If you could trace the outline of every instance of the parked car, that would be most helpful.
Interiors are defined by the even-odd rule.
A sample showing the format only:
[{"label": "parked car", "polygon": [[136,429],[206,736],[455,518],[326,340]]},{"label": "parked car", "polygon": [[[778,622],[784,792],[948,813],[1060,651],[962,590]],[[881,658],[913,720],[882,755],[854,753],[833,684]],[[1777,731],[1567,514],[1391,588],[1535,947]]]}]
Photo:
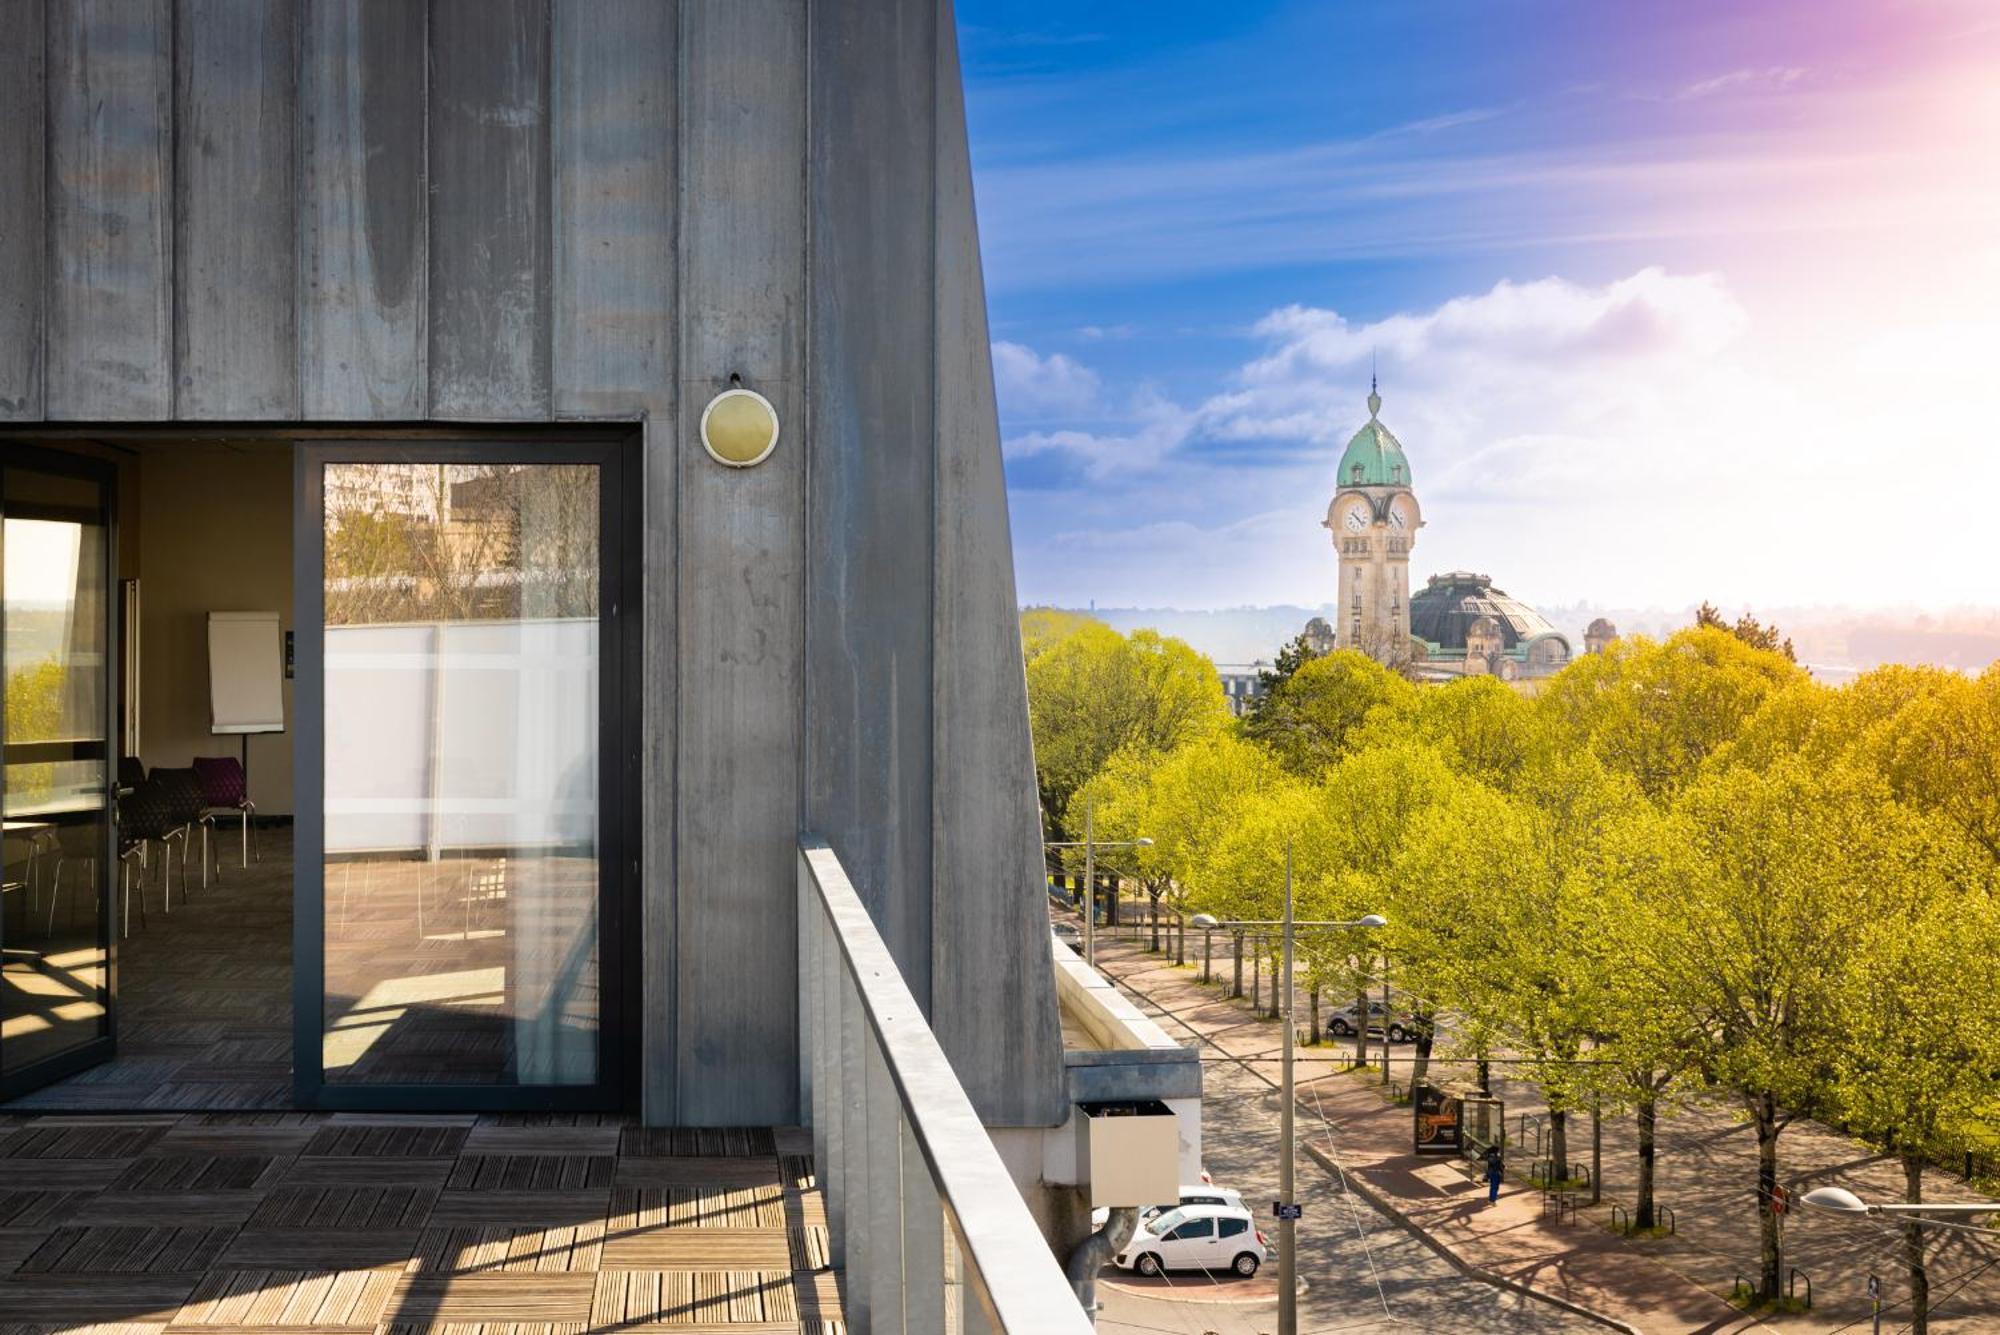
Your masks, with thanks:
[{"label": "parked car", "polygon": [[[1391,1043],[1402,1043],[1412,1038],[1418,1027],[1417,1022],[1411,1014],[1399,1008],[1393,1009],[1385,1007],[1381,1001],[1371,999],[1368,1006],[1368,1030],[1370,1037],[1381,1037],[1385,1032],[1384,1019],[1387,1018],[1386,1035]],[[1350,1004],[1333,1012],[1326,1025],[1327,1031],[1333,1037],[1350,1037],[1356,1033],[1358,1012],[1355,1005]]]},{"label": "parked car", "polygon": [[1060,921],[1052,924],[1052,931],[1055,939],[1081,952],[1083,944],[1082,932],[1079,926],[1073,923]]},{"label": "parked car", "polygon": [[1114,1264],[1150,1276],[1177,1269],[1229,1270],[1245,1278],[1254,1276],[1263,1262],[1276,1256],[1264,1235],[1255,1228],[1250,1212],[1239,1205],[1204,1204],[1175,1207],[1146,1220]]}]

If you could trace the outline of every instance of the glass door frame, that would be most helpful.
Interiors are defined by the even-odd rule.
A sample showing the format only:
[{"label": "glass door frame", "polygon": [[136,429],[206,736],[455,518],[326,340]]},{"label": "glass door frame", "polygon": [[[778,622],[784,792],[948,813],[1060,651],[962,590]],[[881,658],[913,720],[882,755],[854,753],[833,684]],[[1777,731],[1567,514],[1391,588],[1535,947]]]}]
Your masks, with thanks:
[{"label": "glass door frame", "polygon": [[[642,641],[640,589],[642,517],[638,436],[630,431],[579,430],[552,424],[522,435],[434,436],[299,442],[294,446],[295,807],[294,842],[294,1106],[303,1109],[394,1112],[623,1111],[636,1107],[641,931],[639,886]],[[329,463],[407,463],[591,465],[599,466],[599,659],[598,1030],[596,1082],[586,1085],[418,1085],[327,1082],[324,1071],[325,959],[324,470]]]},{"label": "glass door frame", "polygon": [[[98,941],[105,963],[103,1032],[93,1039],[9,1073],[0,1072],[0,1103],[47,1086],[112,1058],[116,1054],[118,973],[119,871],[116,791],[118,758],[113,749],[122,737],[118,667],[122,660],[118,528],[117,468],[109,461],[89,455],[47,450],[0,436],[0,527],[9,513],[4,472],[13,468],[90,480],[99,487],[99,520],[105,532],[105,560],[103,697],[104,829],[97,882]],[[0,706],[0,802],[4,802],[6,757],[4,708]],[[5,632],[4,597],[0,597],[0,636]],[[4,551],[0,549],[0,579],[4,579]]]}]

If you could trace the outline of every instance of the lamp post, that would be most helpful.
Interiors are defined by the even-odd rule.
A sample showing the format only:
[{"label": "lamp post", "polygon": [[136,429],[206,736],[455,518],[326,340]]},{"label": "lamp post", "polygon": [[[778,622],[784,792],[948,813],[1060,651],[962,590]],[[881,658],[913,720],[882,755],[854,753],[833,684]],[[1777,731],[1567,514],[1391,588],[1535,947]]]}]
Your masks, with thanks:
[{"label": "lamp post", "polygon": [[1386,918],[1372,913],[1355,920],[1325,920],[1300,923],[1294,917],[1292,854],[1287,846],[1283,918],[1275,922],[1220,922],[1211,915],[1198,914],[1191,921],[1200,928],[1268,926],[1281,926],[1282,936],[1281,1010],[1282,1016],[1280,1199],[1276,1204],[1279,1235],[1279,1335],[1298,1335],[1296,1276],[1296,1222],[1300,1212],[1295,1200],[1295,1108],[1293,998],[1293,966],[1296,929],[1302,927],[1319,930],[1370,929],[1386,926]]},{"label": "lamp post", "polygon": [[1969,1217],[1982,1214],[2000,1214],[2000,1201],[1961,1203],[1867,1203],[1846,1188],[1827,1186],[1808,1191],[1800,1198],[1802,1204],[1822,1211],[1856,1217],[1864,1216],[1910,1218],[1916,1223],[1938,1227],[1962,1229],[1988,1235],[2000,1233],[2000,1228],[1946,1219],[1926,1218],[1932,1214]]},{"label": "lamp post", "polygon": [[1132,848],[1152,847],[1154,842],[1151,838],[1141,837],[1130,840],[1098,842],[1094,838],[1094,802],[1087,800],[1085,818],[1085,838],[1081,841],[1064,841],[1045,843],[1045,848],[1066,848],[1083,847],[1085,851],[1084,958],[1086,963],[1094,967],[1094,925],[1096,892],[1094,880],[1094,857],[1097,849]]}]

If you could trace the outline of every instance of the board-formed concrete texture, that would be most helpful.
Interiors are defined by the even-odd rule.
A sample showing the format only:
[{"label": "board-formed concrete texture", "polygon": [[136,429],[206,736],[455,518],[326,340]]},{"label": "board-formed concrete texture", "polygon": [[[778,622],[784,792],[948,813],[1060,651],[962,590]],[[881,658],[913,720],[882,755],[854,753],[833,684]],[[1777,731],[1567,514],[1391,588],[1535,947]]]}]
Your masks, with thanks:
[{"label": "board-formed concrete texture", "polygon": [[[643,1115],[654,1124],[787,1124],[798,1120],[794,853],[801,832],[825,836],[850,873],[989,1125],[1050,1126],[1066,1116],[1007,521],[953,18],[950,0],[172,0],[0,0],[0,424],[30,436],[36,423],[369,424],[608,421],[644,424]],[[695,433],[702,406],[735,376],[773,401],[785,426],[777,452],[758,468],[728,470],[705,455]]]}]

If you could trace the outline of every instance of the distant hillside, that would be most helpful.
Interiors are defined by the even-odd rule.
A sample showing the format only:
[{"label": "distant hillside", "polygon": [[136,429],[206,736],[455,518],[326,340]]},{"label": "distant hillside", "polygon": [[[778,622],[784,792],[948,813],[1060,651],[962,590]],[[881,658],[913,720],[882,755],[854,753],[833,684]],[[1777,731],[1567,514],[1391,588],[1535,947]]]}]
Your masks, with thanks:
[{"label": "distant hillside", "polygon": [[[1825,680],[1837,681],[1883,663],[1931,664],[1975,672],[2000,659],[2000,608],[1959,608],[1950,610],[1756,607],[1747,609],[1731,606],[1720,609],[1731,618],[1746,609],[1792,638],[1799,661]],[[1333,617],[1333,606],[1280,605],[1195,611],[1167,608],[1103,608],[1069,609],[1093,616],[1122,631],[1146,627],[1184,640],[1219,664],[1240,665],[1269,660],[1314,616]],[[1692,623],[1695,609],[1624,608],[1581,604],[1540,609],[1581,651],[1584,628],[1596,617],[1608,617],[1623,634],[1641,633],[1659,637]]]},{"label": "distant hillside", "polygon": [[1221,665],[1247,665],[1259,660],[1270,662],[1282,646],[1296,636],[1312,616],[1333,616],[1331,604],[1313,608],[1289,605],[1274,606],[1192,611],[1167,608],[1103,608],[1067,609],[1095,617],[1123,632],[1145,627],[1185,641]]}]

